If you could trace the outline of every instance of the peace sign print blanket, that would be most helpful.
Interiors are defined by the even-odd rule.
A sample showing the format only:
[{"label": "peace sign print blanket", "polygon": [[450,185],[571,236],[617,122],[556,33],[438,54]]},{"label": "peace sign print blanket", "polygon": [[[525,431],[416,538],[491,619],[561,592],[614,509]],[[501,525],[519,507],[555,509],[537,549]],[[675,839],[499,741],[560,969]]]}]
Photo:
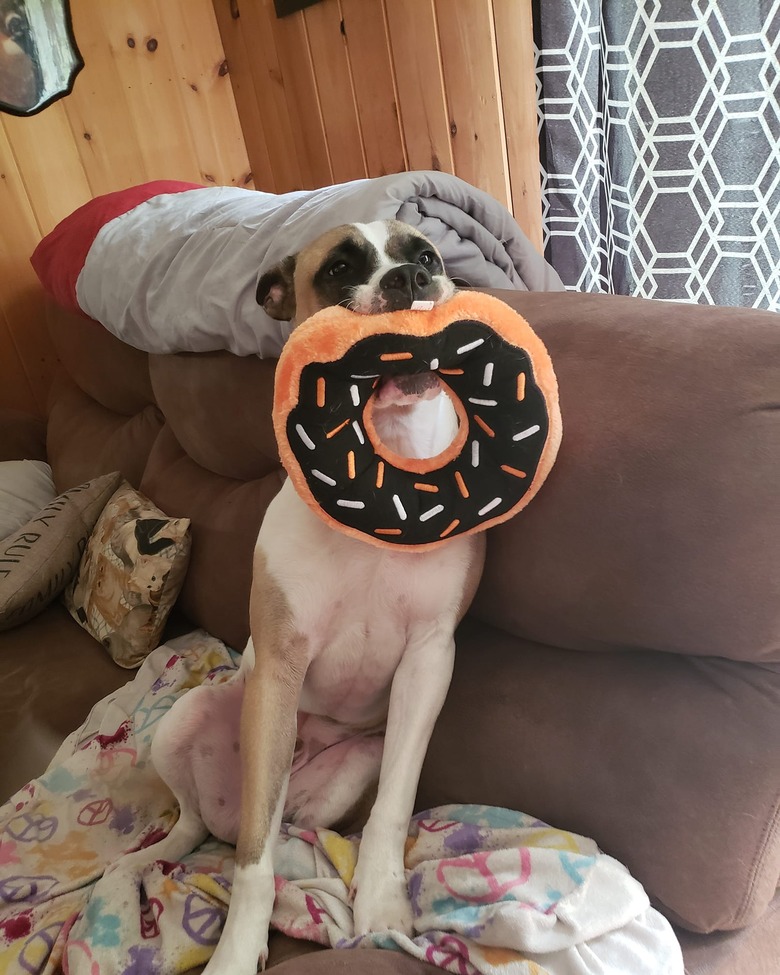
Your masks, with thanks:
[{"label": "peace sign print blanket", "polygon": [[[63,970],[69,975],[178,975],[206,962],[217,944],[229,899],[235,849],[211,838],[180,863],[157,861],[138,879],[124,877],[121,870],[103,877],[107,865],[131,850],[154,843],[167,833],[177,816],[176,802],[151,765],[150,745],[157,722],[179,696],[200,683],[233,680],[239,657],[203,631],[196,631],[153,650],[131,682],[95,707],[83,726],[68,737],[43,776],[24,787],[0,811],[0,974],[48,975]],[[290,936],[344,949],[381,948],[403,951],[456,975],[683,975],[681,952],[669,923],[650,906],[643,888],[620,863],[600,852],[593,841],[546,825],[522,813],[489,807],[445,806],[416,815],[410,825],[406,862],[409,893],[415,917],[414,938],[392,932],[355,938],[348,895],[360,837],[283,826],[275,851],[277,896],[272,925]]]}]

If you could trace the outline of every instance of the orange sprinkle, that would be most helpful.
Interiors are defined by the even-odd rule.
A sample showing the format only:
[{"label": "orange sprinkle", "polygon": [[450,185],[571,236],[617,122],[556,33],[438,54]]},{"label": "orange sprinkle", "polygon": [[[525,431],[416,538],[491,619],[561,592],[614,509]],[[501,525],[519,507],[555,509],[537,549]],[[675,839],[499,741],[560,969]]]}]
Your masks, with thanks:
[{"label": "orange sprinkle", "polygon": [[506,472],[520,478],[526,478],[528,475],[524,472],[507,465],[501,465],[501,469]]},{"label": "orange sprinkle", "polygon": [[402,529],[375,529],[375,534],[382,535],[402,535]]},{"label": "orange sprinkle", "polygon": [[526,378],[525,373],[519,373],[517,380],[517,401],[523,401],[525,396]]},{"label": "orange sprinkle", "polygon": [[468,499],[470,495],[468,489],[462,476],[460,472],[455,472],[455,477],[459,490],[461,494],[464,499]]},{"label": "orange sprinkle", "polygon": [[356,474],[355,465],[355,455],[354,451],[349,451],[347,456],[348,466],[348,474],[350,479],[355,479]]},{"label": "orange sprinkle", "polygon": [[325,406],[325,381],[324,377],[319,377],[317,380],[317,387],[316,392],[317,406],[321,408]]},{"label": "orange sprinkle", "polygon": [[397,353],[390,353],[382,354],[379,358],[383,361],[396,361],[412,359],[414,355],[410,352],[399,352]]},{"label": "orange sprinkle", "polygon": [[433,493],[438,493],[439,489],[436,485],[429,484],[425,483],[415,483],[414,488],[418,490]]},{"label": "orange sprinkle", "polygon": [[482,418],[475,414],[474,419],[477,423],[491,438],[495,437],[495,433],[492,429]]},{"label": "orange sprinkle", "polygon": [[450,534],[460,523],[460,519],[454,519],[451,523],[438,537],[443,538]]},{"label": "orange sprinkle", "polygon": [[439,369],[438,372],[445,375],[463,375],[465,370],[461,369]]},{"label": "orange sprinkle", "polygon": [[379,490],[383,485],[384,479],[384,474],[385,466],[383,461],[379,461],[377,469],[376,486]]},{"label": "orange sprinkle", "polygon": [[348,425],[350,421],[347,419],[338,426],[326,434],[326,438],[329,439],[334,436]]}]

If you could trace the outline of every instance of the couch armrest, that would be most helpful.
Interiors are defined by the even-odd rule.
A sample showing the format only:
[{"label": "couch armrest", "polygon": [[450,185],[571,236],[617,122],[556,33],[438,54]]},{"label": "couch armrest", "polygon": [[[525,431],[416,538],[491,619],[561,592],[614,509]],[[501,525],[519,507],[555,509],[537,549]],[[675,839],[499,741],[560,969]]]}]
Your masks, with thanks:
[{"label": "couch armrest", "polygon": [[36,416],[9,408],[0,408],[0,461],[15,460],[46,460],[46,425],[44,420]]}]

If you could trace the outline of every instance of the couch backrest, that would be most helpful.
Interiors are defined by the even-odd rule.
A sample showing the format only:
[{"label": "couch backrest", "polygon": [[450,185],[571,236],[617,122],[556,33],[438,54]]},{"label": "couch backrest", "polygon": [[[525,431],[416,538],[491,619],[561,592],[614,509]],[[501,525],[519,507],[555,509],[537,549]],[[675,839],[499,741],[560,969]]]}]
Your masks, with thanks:
[{"label": "couch backrest", "polygon": [[[490,532],[488,563],[473,614],[513,634],[553,646],[583,650],[646,648],[750,660],[780,660],[780,515],[778,510],[777,459],[780,454],[780,329],[772,313],[685,305],[597,295],[503,292],[498,294],[522,313],[548,345],[558,376],[565,434],[557,463],[537,498],[517,518]],[[52,395],[47,447],[60,489],[117,467],[170,515],[192,518],[193,556],[180,605],[194,620],[240,648],[245,641],[252,547],[264,510],[280,486],[281,473],[270,421],[274,362],[220,352],[151,356],[122,344],[95,322],[51,307],[51,331],[65,370]]]}]

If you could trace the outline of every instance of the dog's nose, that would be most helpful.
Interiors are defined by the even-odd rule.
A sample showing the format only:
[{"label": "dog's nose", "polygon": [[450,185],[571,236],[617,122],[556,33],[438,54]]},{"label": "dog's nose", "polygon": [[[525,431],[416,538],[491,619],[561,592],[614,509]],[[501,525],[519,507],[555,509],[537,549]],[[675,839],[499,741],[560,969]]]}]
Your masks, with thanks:
[{"label": "dog's nose", "polygon": [[384,275],[380,281],[379,286],[383,294],[389,291],[400,291],[410,295],[413,299],[432,283],[432,277],[426,269],[416,264],[404,264],[393,268]]}]

